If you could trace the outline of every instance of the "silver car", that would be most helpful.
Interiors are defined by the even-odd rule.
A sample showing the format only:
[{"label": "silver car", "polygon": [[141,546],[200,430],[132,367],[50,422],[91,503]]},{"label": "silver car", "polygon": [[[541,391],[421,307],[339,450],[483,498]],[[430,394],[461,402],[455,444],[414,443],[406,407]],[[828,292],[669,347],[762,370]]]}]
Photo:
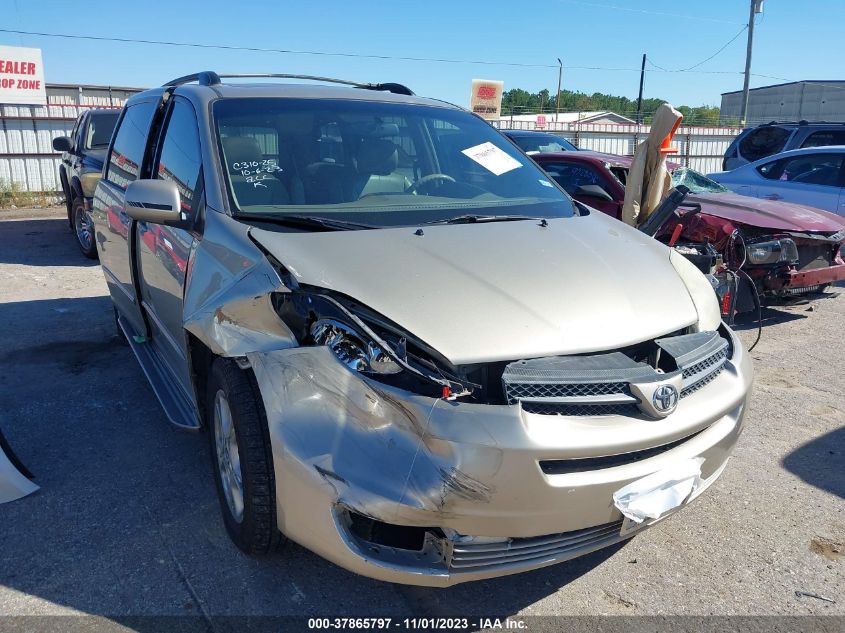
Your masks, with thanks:
[{"label": "silver car", "polygon": [[770,200],[794,203],[816,208],[845,217],[845,146],[825,146],[786,151],[740,167],[731,171],[713,173],[708,176],[739,194]]},{"label": "silver car", "polygon": [[349,82],[234,84],[206,71],[133,96],[122,111],[94,202],[96,239],[116,318],[170,420],[179,427],[206,430],[225,524],[234,544],[249,553],[266,553],[287,537],[353,572],[388,581],[439,586],[518,572],[555,563],[622,541],[692,501],[720,475],[740,434],[751,378],[751,360],[722,320],[710,283],[688,261],[649,237],[571,199],[516,147],[481,119],[454,105],[418,97],[399,84],[324,85]]}]

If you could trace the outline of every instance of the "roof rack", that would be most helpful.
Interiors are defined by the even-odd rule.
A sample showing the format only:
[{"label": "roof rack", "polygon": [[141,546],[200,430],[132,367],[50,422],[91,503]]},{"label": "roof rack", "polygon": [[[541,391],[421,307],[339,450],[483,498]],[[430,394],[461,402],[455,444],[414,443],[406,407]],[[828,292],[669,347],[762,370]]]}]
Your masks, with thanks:
[{"label": "roof rack", "polygon": [[292,74],[269,73],[263,74],[218,74],[213,71],[205,71],[177,78],[164,84],[165,87],[174,87],[195,81],[204,86],[212,86],[221,84],[221,78],[270,78],[293,79],[341,84],[363,89],[383,91],[410,96],[414,95],[413,91],[400,83],[370,83],[364,84],[350,81],[319,76]]},{"label": "roof rack", "polygon": [[810,121],[804,119],[797,121],[781,121],[773,120],[760,125],[796,125],[801,126],[824,125],[845,125],[845,122],[837,121],[827,121],[823,120],[819,121]]}]

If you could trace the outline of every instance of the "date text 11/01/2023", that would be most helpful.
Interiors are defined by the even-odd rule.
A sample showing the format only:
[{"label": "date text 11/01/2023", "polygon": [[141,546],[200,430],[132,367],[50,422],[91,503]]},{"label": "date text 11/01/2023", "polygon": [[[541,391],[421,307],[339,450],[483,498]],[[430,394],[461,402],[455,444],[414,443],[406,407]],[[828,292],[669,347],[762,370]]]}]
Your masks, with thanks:
[{"label": "date text 11/01/2023", "polygon": [[491,630],[522,630],[526,628],[524,621],[517,619],[503,618],[460,618],[429,617],[396,619],[390,618],[341,617],[337,618],[308,618],[308,630],[388,630],[392,629],[409,630],[475,630],[480,629]]}]

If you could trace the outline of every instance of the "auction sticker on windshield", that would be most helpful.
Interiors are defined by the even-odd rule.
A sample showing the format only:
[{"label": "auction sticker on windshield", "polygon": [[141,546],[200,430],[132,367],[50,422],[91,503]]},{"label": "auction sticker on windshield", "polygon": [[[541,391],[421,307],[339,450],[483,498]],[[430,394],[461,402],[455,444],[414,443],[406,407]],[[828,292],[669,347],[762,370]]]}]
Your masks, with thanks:
[{"label": "auction sticker on windshield", "polygon": [[494,174],[498,176],[513,170],[522,166],[519,162],[510,156],[505,152],[490,142],[486,142],[461,151],[462,153]]}]

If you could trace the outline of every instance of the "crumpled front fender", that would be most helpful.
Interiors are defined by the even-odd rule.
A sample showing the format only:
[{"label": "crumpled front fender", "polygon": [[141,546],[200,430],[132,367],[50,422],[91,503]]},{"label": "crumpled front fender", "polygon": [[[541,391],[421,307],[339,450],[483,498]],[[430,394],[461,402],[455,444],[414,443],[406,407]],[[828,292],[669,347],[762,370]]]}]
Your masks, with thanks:
[{"label": "crumpled front fender", "polygon": [[284,524],[284,509],[310,500],[285,498],[285,477],[305,478],[325,489],[335,503],[352,508],[365,515],[397,523],[438,526],[463,502],[486,503],[495,491],[489,483],[501,463],[501,451],[494,446],[464,446],[461,455],[456,450],[456,445],[439,437],[429,426],[439,400],[403,393],[401,398],[389,387],[362,378],[341,365],[327,347],[305,347],[248,355],[264,400],[278,481],[280,518]]},{"label": "crumpled front fender", "polygon": [[208,222],[202,240],[195,242],[189,261],[184,301],[183,324],[186,329],[218,356],[231,357],[243,356],[247,353],[292,347],[298,344],[295,337],[274,310],[271,299],[273,292],[288,292],[277,272],[260,249],[249,238],[249,227],[217,212],[213,222]]}]

